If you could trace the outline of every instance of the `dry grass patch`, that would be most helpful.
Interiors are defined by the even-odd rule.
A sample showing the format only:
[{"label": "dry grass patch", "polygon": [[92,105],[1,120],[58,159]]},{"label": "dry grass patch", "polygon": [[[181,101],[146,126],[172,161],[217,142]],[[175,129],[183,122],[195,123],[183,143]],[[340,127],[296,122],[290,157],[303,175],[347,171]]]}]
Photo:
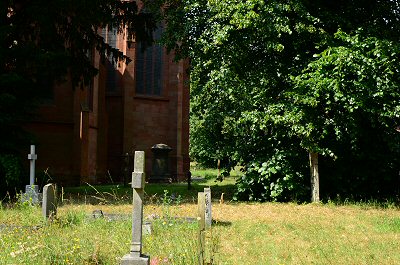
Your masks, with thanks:
[{"label": "dry grass patch", "polygon": [[219,257],[223,264],[400,264],[400,259],[398,249],[400,249],[399,237],[400,233],[400,212],[395,209],[381,209],[352,206],[334,206],[314,204],[303,205],[289,204],[266,203],[262,204],[239,204],[217,205],[213,208],[213,215],[218,221],[231,222],[230,226],[218,227],[221,243]]}]

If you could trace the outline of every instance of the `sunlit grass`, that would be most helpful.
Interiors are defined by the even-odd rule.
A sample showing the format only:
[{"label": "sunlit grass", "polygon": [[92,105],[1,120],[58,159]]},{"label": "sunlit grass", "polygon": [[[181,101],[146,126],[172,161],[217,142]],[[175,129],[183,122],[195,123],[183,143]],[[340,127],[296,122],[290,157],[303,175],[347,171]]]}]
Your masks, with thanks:
[{"label": "sunlit grass", "polygon": [[192,161],[191,166],[192,177],[197,178],[203,178],[204,180],[202,183],[206,184],[204,185],[212,186],[216,184],[219,185],[226,185],[235,184],[236,180],[236,178],[240,176],[241,175],[240,168],[236,167],[232,170],[230,172],[229,176],[228,176],[224,178],[220,181],[216,180],[217,176],[219,176],[222,172],[222,170],[208,168],[204,168],[197,165],[197,164],[193,162]]},{"label": "sunlit grass", "polygon": [[[228,264],[252,264],[252,262],[260,262],[257,264],[398,264],[400,260],[400,254],[395,250],[400,248],[397,220],[400,216],[399,210],[393,209],[377,209],[373,207],[369,209],[351,206],[331,207],[323,205],[312,205],[278,204],[267,203],[260,204],[216,205],[213,210],[214,218],[227,222],[232,222],[231,226],[221,228],[221,246],[219,259]],[[234,255],[235,251],[243,251],[244,255]],[[240,237],[235,236],[235,233],[240,233]]]},{"label": "sunlit grass", "polygon": [[[234,203],[228,199],[222,204],[219,199],[222,193],[228,194],[232,192],[233,186],[225,182],[214,182],[215,177],[203,178],[207,181],[194,183],[190,191],[185,183],[168,185],[146,184],[144,214],[145,219],[152,217],[152,234],[143,236],[143,252],[150,256],[154,264],[198,264],[197,241],[197,222],[184,222],[181,217],[197,217],[197,193],[209,185],[212,189],[213,199],[212,213],[214,221],[212,230],[207,233],[207,259],[213,258],[213,264],[359,264],[400,264],[400,211],[393,203],[333,201],[322,204],[268,203]],[[121,257],[129,252],[131,236],[132,188],[115,186],[89,186],[64,190],[64,201],[59,204],[57,219],[49,223],[42,219],[40,208],[22,204],[4,205],[0,210],[0,264],[118,264]],[[116,214],[125,217],[117,220],[105,218],[93,219],[92,214],[97,209],[106,214]]]},{"label": "sunlit grass", "polygon": [[[400,212],[395,208],[387,209],[353,205],[340,206],[315,204],[304,205],[271,203],[220,203],[213,201],[213,217],[215,221],[212,232],[214,239],[214,264],[400,264]],[[0,264],[118,264],[121,257],[128,253],[131,234],[131,223],[129,219],[132,209],[130,204],[109,205],[65,204],[59,208],[59,217],[52,223],[42,222],[40,208],[6,209],[0,210],[0,224],[13,224],[13,228],[0,230]],[[152,215],[158,217],[153,222],[153,234],[144,236],[144,252],[162,264],[197,264],[197,224],[164,217],[196,217],[197,204],[188,203],[165,205],[156,203],[145,205],[145,216]],[[95,209],[100,209],[107,214],[123,214],[128,216],[127,220],[110,221],[106,219],[95,219],[88,217]]]},{"label": "sunlit grass", "polygon": [[[51,222],[44,222],[39,207],[1,210],[0,227],[0,264],[118,264],[122,256],[129,253],[131,236],[131,219],[132,205],[109,206],[103,205],[66,204],[59,208],[57,218]],[[151,253],[151,258],[169,262],[164,264],[197,264],[186,262],[192,259],[196,260],[197,243],[196,239],[197,223],[184,222],[163,216],[166,212],[165,208],[170,206],[152,205],[154,206],[146,206],[145,213],[150,212],[158,218],[152,222],[152,234],[144,236],[144,253]],[[91,217],[92,210],[101,209],[105,214],[114,213],[127,215],[120,220],[112,220],[105,218],[95,219]],[[167,213],[175,215],[184,205],[171,208]],[[11,213],[14,219],[13,223],[6,215]]]}]

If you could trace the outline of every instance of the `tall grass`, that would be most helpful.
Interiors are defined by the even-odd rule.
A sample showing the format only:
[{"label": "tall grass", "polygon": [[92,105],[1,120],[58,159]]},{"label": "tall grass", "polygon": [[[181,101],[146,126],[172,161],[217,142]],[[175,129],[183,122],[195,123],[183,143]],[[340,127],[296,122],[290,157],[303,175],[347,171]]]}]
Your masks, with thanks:
[{"label": "tall grass", "polygon": [[[208,260],[213,260],[214,264],[387,264],[400,264],[400,211],[396,208],[378,208],[374,205],[353,205],[309,204],[305,205],[270,203],[221,203],[213,202],[213,237],[208,240]],[[118,264],[121,257],[129,252],[131,236],[131,220],[110,221],[106,218],[94,219],[88,217],[93,209],[102,209],[107,213],[123,213],[129,215],[132,209],[130,205],[101,205],[67,204],[60,207],[58,219],[51,223],[42,222],[40,209],[36,207],[4,209],[0,210],[0,224],[8,224],[7,228],[0,225],[0,264]],[[154,231],[149,235],[144,235],[144,245],[143,252],[149,254],[155,264],[197,264],[197,223],[184,222],[180,219],[164,217],[186,216],[195,216],[197,205],[189,203],[169,203],[167,211],[161,202],[145,205],[145,216],[151,214],[158,217],[152,221]]]},{"label": "tall grass", "polygon": [[[400,211],[393,202],[381,203],[374,201],[363,202],[339,201],[329,201],[324,204],[234,203],[227,200],[223,203],[219,202],[218,192],[229,192],[230,184],[222,184],[211,179],[207,183],[212,185],[213,203],[212,211],[214,222],[212,228],[207,234],[206,251],[207,260],[215,264],[349,264],[400,264]],[[50,223],[42,219],[40,207],[24,204],[5,205],[0,208],[0,264],[119,264],[120,258],[129,252],[131,237],[131,189],[118,186],[100,187],[87,186],[63,195],[64,201],[59,203],[58,217]],[[187,190],[186,184],[162,185],[147,185],[144,212],[145,218],[152,217],[152,233],[143,237],[143,252],[151,256],[152,264],[198,264],[197,241],[197,222],[188,222],[176,217],[196,217],[197,206],[193,197],[204,188],[204,183],[194,183],[193,190]],[[104,218],[94,219],[90,214],[95,210],[101,210],[107,214],[121,214],[128,218],[114,220]]]},{"label": "tall grass", "polygon": [[[59,208],[58,217],[51,222],[47,222],[42,218],[40,208],[36,206],[21,207],[17,205],[11,208],[0,210],[0,264],[119,264],[120,258],[129,252],[131,239],[131,218],[129,218],[132,208],[130,204],[115,206],[75,204],[68,203]],[[191,223],[172,218],[176,211],[177,203],[172,202],[169,195],[165,194],[164,202],[146,208],[146,212],[151,211],[154,207],[158,208],[153,211],[158,218],[152,221],[152,233],[143,237],[144,246],[143,251],[150,254],[154,264],[197,264],[196,254],[197,248],[196,234],[197,228],[197,223]],[[108,213],[116,207],[129,217],[111,221],[106,218],[95,219],[90,216],[93,209],[102,209],[106,208]]]}]

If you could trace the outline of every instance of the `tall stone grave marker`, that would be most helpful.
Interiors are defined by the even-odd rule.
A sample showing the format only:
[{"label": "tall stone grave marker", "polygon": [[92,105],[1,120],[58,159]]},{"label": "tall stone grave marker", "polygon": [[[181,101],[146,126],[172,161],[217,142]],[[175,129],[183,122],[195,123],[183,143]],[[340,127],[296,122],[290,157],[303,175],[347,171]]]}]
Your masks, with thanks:
[{"label": "tall stone grave marker", "polygon": [[25,195],[24,199],[27,200],[31,200],[31,202],[35,204],[39,202],[39,189],[37,184],[36,186],[34,182],[35,180],[35,160],[37,160],[37,155],[35,152],[35,145],[31,145],[30,148],[30,154],[28,154],[28,158],[30,161],[30,184],[25,186]]},{"label": "tall stone grave marker", "polygon": [[143,198],[145,179],[145,155],[144,151],[135,151],[134,162],[134,171],[132,174],[133,202],[132,225],[132,240],[131,244],[130,253],[124,256],[121,261],[121,265],[149,265],[150,257],[142,254],[142,235],[143,213]]},{"label": "tall stone grave marker", "polygon": [[198,237],[199,247],[198,251],[199,257],[199,264],[202,265],[204,264],[205,246],[205,193],[203,192],[199,192],[198,195],[198,214],[199,226]]},{"label": "tall stone grave marker", "polygon": [[204,188],[205,200],[205,226],[206,228],[210,228],[212,223],[212,214],[211,193],[211,189],[209,188]]},{"label": "tall stone grave marker", "polygon": [[45,218],[54,217],[56,214],[56,188],[54,184],[48,184],[43,187],[43,193],[42,210],[42,214]]}]

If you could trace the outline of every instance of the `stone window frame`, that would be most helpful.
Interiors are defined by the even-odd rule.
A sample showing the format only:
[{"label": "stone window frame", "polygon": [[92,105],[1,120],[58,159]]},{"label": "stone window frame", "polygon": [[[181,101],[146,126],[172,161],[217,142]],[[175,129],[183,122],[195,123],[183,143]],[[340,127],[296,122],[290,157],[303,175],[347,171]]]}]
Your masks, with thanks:
[{"label": "stone window frame", "polygon": [[[119,72],[120,62],[116,62],[113,58],[105,54],[104,67],[106,72],[105,79],[105,91],[107,96],[117,96],[121,95],[123,88],[123,80],[122,76]],[[106,24],[106,26],[100,30],[102,30],[101,34],[104,39],[105,43],[109,44],[112,48],[118,48],[117,45],[119,36],[121,36],[117,29],[113,28],[109,28]]]},{"label": "stone window frame", "polygon": [[[140,42],[135,42],[135,59],[134,63],[135,73],[135,97],[157,99],[164,99],[166,92],[166,84],[168,80],[168,62],[167,64],[168,55],[165,47],[157,43],[155,43],[143,50]],[[154,39],[157,41],[160,37],[165,26],[161,24],[155,32]],[[142,67],[137,63],[141,61],[140,57],[144,57]],[[150,75],[145,69],[150,69]],[[150,79],[151,84],[149,86],[148,80]],[[150,53],[151,58],[148,57]],[[158,82],[158,88],[157,86],[156,82]],[[148,64],[148,63],[150,63],[150,68]],[[161,67],[158,63],[161,63]],[[139,78],[140,74],[142,78]]]}]

